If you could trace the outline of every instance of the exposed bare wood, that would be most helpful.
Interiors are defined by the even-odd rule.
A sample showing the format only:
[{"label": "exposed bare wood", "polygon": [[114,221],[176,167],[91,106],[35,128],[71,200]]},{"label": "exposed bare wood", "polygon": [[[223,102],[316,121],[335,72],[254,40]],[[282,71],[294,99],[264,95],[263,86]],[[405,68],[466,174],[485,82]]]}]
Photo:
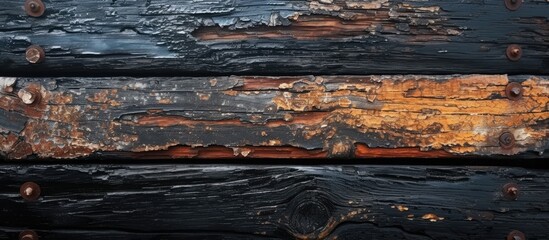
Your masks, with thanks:
[{"label": "exposed bare wood", "polygon": [[[547,74],[549,67],[548,55],[549,49],[549,2],[545,0],[521,1],[521,7],[513,11],[507,9],[503,0],[465,1],[430,0],[278,0],[260,1],[238,0],[201,0],[187,1],[159,0],[107,1],[83,0],[45,1],[45,12],[39,17],[32,17],[25,12],[22,1],[2,1],[0,5],[0,70],[3,75],[21,76],[61,75],[84,76],[92,74],[157,75],[167,76],[188,74],[205,76],[238,74],[262,75],[327,74],[471,74],[480,73],[503,74]],[[43,47],[45,59],[37,58],[39,51],[33,51],[37,64],[29,64],[24,52],[31,44]],[[510,61],[506,56],[506,48],[512,44],[518,44],[522,49],[522,56],[519,61]]]},{"label": "exposed bare wood", "polygon": [[[0,110],[3,118],[13,120],[0,122],[1,151],[4,156],[11,159],[35,156],[42,158],[71,158],[84,157],[103,152],[126,154],[149,151],[141,157],[175,158],[198,157],[226,158],[237,157],[283,158],[296,157],[446,157],[466,155],[511,155],[520,154],[531,157],[543,155],[544,150],[549,149],[549,78],[542,76],[471,75],[442,76],[369,76],[221,77],[139,78],[17,78],[13,84],[13,91],[0,93]],[[520,82],[518,99],[506,97],[509,82]],[[21,90],[32,96],[21,97]]]}]

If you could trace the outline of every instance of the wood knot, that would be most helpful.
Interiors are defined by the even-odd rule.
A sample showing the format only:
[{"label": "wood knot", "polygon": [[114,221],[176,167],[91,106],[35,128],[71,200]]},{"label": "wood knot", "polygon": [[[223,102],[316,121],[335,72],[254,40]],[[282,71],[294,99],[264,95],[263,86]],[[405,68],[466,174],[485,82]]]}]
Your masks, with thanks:
[{"label": "wood knot", "polygon": [[290,210],[289,217],[289,228],[294,235],[300,238],[313,238],[321,233],[321,231],[326,228],[332,216],[333,206],[329,200],[325,197],[316,192],[307,191],[300,194],[294,198],[288,209]]}]

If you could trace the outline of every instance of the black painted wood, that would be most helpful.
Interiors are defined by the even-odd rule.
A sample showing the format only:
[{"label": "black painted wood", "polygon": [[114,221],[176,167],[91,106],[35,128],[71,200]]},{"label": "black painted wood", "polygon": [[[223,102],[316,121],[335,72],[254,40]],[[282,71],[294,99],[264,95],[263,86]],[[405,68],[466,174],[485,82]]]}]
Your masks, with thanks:
[{"label": "black painted wood", "polygon": [[[549,72],[549,2],[542,0],[526,0],[518,10],[512,11],[505,8],[503,0],[472,1],[418,0],[322,1],[286,0],[252,1],[248,0],[190,1],[162,0],[109,1],[83,0],[44,0],[47,10],[41,18],[28,17],[23,9],[23,1],[1,0],[0,5],[0,71],[5,75],[97,75],[120,74],[128,75],[149,74],[160,75],[189,74],[269,74],[273,75],[316,74],[347,74],[416,73],[420,74],[473,73],[541,74]],[[38,65],[27,64],[24,55],[25,49],[32,44],[43,45],[47,56],[45,62]],[[505,51],[509,44],[519,44],[523,49],[523,57],[517,63],[506,60]]]},{"label": "black painted wood", "polygon": [[[276,239],[315,238],[338,239],[503,239],[514,229],[524,232],[529,240],[549,238],[549,193],[548,189],[549,175],[546,170],[500,167],[384,166],[304,166],[172,165],[3,165],[0,169],[0,239],[14,239],[24,229],[35,229],[42,239]],[[42,196],[35,202],[25,202],[19,195],[19,186],[25,181],[34,181],[42,187]],[[518,184],[519,193],[516,201],[503,198],[501,187],[510,182]]]}]

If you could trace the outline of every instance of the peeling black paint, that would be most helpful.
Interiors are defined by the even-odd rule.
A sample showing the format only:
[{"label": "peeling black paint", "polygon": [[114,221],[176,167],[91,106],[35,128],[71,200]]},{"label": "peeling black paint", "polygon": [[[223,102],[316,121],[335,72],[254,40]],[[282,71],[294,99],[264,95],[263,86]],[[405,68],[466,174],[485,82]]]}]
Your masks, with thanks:
[{"label": "peeling black paint", "polygon": [[[308,74],[427,74],[471,73],[546,74],[549,68],[548,22],[549,3],[543,0],[525,1],[518,11],[508,11],[501,0],[475,1],[388,1],[373,9],[361,9],[346,7],[347,2],[322,3],[302,0],[277,0],[258,2],[240,0],[176,2],[167,0],[150,2],[145,0],[131,1],[71,1],[45,1],[47,6],[46,14],[39,18],[30,18],[23,12],[21,1],[3,1],[0,7],[0,70],[5,75],[109,75],[184,75],[262,74],[279,75]],[[254,38],[254,32],[272,29],[297,30],[295,17],[329,17],[346,22],[347,26],[353,26],[356,16],[384,16],[377,23],[365,24],[350,36],[328,37],[298,40],[300,33],[281,38]],[[252,38],[239,40],[200,40],[196,34],[203,29],[226,31],[248,31]],[[29,65],[23,56],[24,49],[31,44],[39,44],[46,50],[47,61],[39,65]],[[509,62],[504,55],[508,44],[520,44],[525,53],[519,62]],[[320,28],[311,28],[312,35],[325,31]]]}]

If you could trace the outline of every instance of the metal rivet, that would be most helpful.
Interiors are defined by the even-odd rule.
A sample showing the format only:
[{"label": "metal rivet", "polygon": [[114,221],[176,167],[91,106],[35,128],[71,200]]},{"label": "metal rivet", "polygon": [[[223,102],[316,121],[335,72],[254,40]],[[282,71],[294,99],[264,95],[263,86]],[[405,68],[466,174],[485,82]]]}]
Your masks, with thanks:
[{"label": "metal rivet", "polygon": [[4,92],[8,93],[12,93],[14,90],[12,86],[7,86],[4,88]]},{"label": "metal rivet", "polygon": [[39,185],[33,182],[27,182],[23,184],[22,184],[20,188],[20,194],[22,198],[28,201],[33,201],[37,200],[40,196],[41,192]]},{"label": "metal rivet", "polygon": [[43,48],[37,45],[30,45],[26,50],[25,57],[26,55],[26,60],[30,63],[34,64],[39,63],[43,61],[45,57],[45,53]]},{"label": "metal rivet", "polygon": [[511,200],[516,200],[518,197],[519,193],[519,189],[517,184],[513,183],[508,183],[503,186],[502,191],[504,197]]},{"label": "metal rivet", "polygon": [[22,231],[19,235],[19,240],[38,240],[38,236],[36,232],[32,230],[24,230],[26,231]]},{"label": "metal rivet", "polygon": [[522,50],[520,46],[516,44],[512,44],[507,47],[506,54],[507,58],[512,61],[517,61],[521,58],[522,54]]},{"label": "metal rivet", "polygon": [[28,15],[34,17],[39,17],[43,15],[45,11],[46,8],[44,3],[40,0],[26,0],[25,3],[24,7],[27,14]]},{"label": "metal rivet", "polygon": [[521,7],[521,3],[522,5],[522,0],[504,0],[504,5],[505,3],[506,8],[512,11],[514,11]]},{"label": "metal rivet", "polygon": [[507,85],[505,90],[506,96],[508,99],[513,100],[517,100],[521,98],[523,94],[523,89],[521,84],[516,82],[512,82]]},{"label": "metal rivet", "polygon": [[515,144],[515,138],[513,134],[509,132],[505,132],[501,134],[499,138],[499,143],[501,147],[507,149],[512,148]]},{"label": "metal rivet", "polygon": [[37,102],[38,102],[39,96],[38,94],[30,90],[24,89],[20,89],[18,93],[18,97],[20,98],[22,102],[28,105],[31,105]]},{"label": "metal rivet", "polygon": [[510,232],[507,237],[507,240],[526,240],[526,238],[524,234],[524,233],[521,232],[517,230],[514,230]]}]

